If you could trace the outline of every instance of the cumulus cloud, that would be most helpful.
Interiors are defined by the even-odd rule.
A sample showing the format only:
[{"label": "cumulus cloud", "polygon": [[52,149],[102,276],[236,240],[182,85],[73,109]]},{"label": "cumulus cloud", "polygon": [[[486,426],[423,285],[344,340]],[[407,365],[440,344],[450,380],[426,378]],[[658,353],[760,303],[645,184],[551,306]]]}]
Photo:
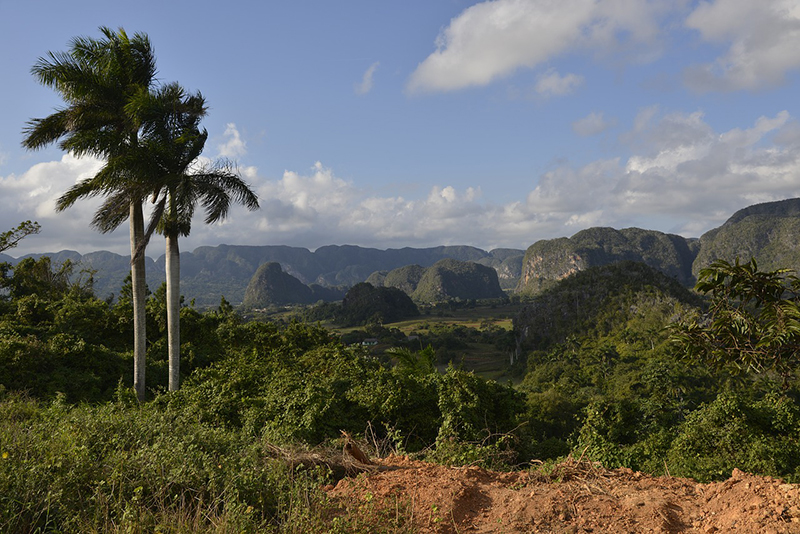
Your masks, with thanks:
[{"label": "cumulus cloud", "polygon": [[313,247],[328,243],[350,243],[381,248],[463,243],[490,248],[494,246],[525,247],[539,239],[566,236],[591,226],[637,226],[695,236],[721,223],[735,211],[750,204],[800,195],[800,156],[797,151],[798,127],[787,112],[756,119],[750,127],[717,132],[706,123],[702,113],[662,113],[656,108],[643,109],[632,125],[637,141],[633,155],[599,160],[578,167],[565,163],[539,176],[531,176],[532,187],[526,198],[500,205],[485,200],[479,187],[460,188],[450,185],[434,185],[421,197],[377,196],[351,182],[336,177],[332,170],[319,163],[308,173],[285,172],[281,180],[265,182],[260,189],[263,198],[269,198],[261,213],[240,215],[258,218],[258,222],[245,225],[259,228],[274,242]]},{"label": "cumulus cloud", "polygon": [[[754,119],[750,127],[716,131],[707,123],[702,113],[666,113],[655,107],[643,109],[632,122],[629,136],[631,155],[598,160],[579,166],[563,163],[541,175],[530,177],[530,191],[525,197],[501,205],[485,199],[481,188],[439,183],[414,196],[380,195],[338,175],[319,161],[306,171],[287,170],[278,178],[263,177],[256,168],[248,167],[242,171],[260,196],[262,209],[252,213],[236,206],[224,222],[210,226],[196,220],[191,236],[182,240],[183,251],[203,245],[232,244],[283,244],[313,248],[328,244],[352,244],[382,248],[466,244],[489,248],[498,246],[523,248],[540,239],[567,236],[590,226],[641,227],[696,236],[720,224],[736,210],[754,203],[800,196],[800,127],[787,111]],[[38,219],[44,232],[23,242],[20,252],[74,249],[84,252],[106,249],[125,254],[128,248],[127,228],[104,237],[88,228],[97,202],[80,202],[63,214],[53,213],[54,199],[78,180],[97,171],[101,163],[89,158],[77,159],[67,155],[58,161],[39,163],[23,174],[0,177],[0,224],[9,229],[25,219]],[[153,243],[147,252],[158,257],[163,245]]]},{"label": "cumulus cloud", "polygon": [[586,137],[599,134],[605,131],[613,125],[613,121],[607,120],[602,112],[593,112],[586,116],[573,122],[572,125],[572,129],[578,136]]},{"label": "cumulus cloud", "polygon": [[789,114],[784,111],[773,117],[759,117],[751,128],[730,130],[717,135],[704,121],[700,113],[668,115],[643,132],[657,142],[666,141],[648,155],[634,156],[629,159],[615,187],[615,194],[620,200],[615,208],[622,212],[663,214],[685,219],[684,226],[709,227],[721,222],[734,211],[749,204],[796,196],[800,195],[800,158],[790,151],[773,143],[769,136],[779,133],[789,122]]},{"label": "cumulus cloud", "polygon": [[584,82],[584,77],[570,73],[563,76],[551,69],[545,73],[540,75],[534,87],[535,92],[543,97],[560,96],[572,93]]},{"label": "cumulus cloud", "polygon": [[93,242],[98,246],[109,239],[94,239],[100,235],[89,230],[89,224],[100,203],[98,199],[81,200],[66,211],[59,213],[54,212],[57,198],[79,181],[92,176],[102,167],[102,161],[92,157],[77,158],[66,153],[60,160],[38,163],[20,175],[12,174],[0,177],[0,229],[10,229],[25,220],[36,220],[42,225],[42,233],[24,240],[22,249],[27,247],[32,251],[57,251],[69,248],[79,248]]},{"label": "cumulus cloud", "polygon": [[230,158],[236,158],[245,155],[247,152],[246,142],[241,137],[235,123],[227,123],[225,132],[223,134],[225,141],[217,146],[219,157]]},{"label": "cumulus cloud", "polygon": [[355,90],[356,94],[361,95],[367,94],[372,90],[373,86],[373,77],[375,72],[381,63],[375,62],[370,65],[370,66],[365,72],[360,83],[355,85]]},{"label": "cumulus cloud", "polygon": [[659,33],[658,18],[670,3],[658,1],[644,2],[637,0],[562,0],[558,2],[539,0],[493,0],[479,3],[468,8],[452,20],[435,40],[436,50],[420,63],[410,77],[407,86],[408,92],[448,91],[473,86],[484,86],[521,68],[532,68],[545,63],[551,59],[574,50],[587,49],[600,53],[611,53],[630,43],[637,45],[631,48],[644,58],[655,46]]},{"label": "cumulus cloud", "polygon": [[286,170],[280,180],[262,182],[257,192],[263,200],[261,212],[241,215],[256,219],[253,225],[268,235],[281,236],[281,242],[301,243],[313,247],[329,243],[355,243],[373,246],[390,246],[400,241],[407,244],[420,240],[432,242],[440,238],[448,241],[447,232],[460,233],[466,216],[482,211],[478,201],[481,194],[479,188],[468,188],[463,193],[450,186],[432,186],[425,198],[411,200],[400,197],[379,197],[357,187],[351,182],[337,177],[332,170],[318,161],[307,174]]},{"label": "cumulus cloud", "polygon": [[715,132],[704,120],[702,112],[660,114],[656,107],[643,110],[634,122],[636,137],[641,139],[635,154],[626,159],[599,160],[580,167],[562,165],[542,175],[524,203],[515,205],[514,210],[523,223],[515,226],[530,229],[541,237],[566,236],[586,227],[602,225],[616,227],[637,226],[696,236],[722,223],[735,211],[750,204],[800,196],[800,156],[797,152],[798,127],[785,110],[772,117],[758,117],[750,128]]},{"label": "cumulus cloud", "polygon": [[711,63],[695,65],[685,71],[685,80],[688,85],[697,91],[728,90],[756,90],[776,86],[784,81],[787,73],[800,68],[800,55],[796,52],[800,46],[800,5],[794,0],[715,0],[707,2],[701,2],[685,21],[687,27],[699,32],[701,38],[707,42],[728,45],[728,52]]}]

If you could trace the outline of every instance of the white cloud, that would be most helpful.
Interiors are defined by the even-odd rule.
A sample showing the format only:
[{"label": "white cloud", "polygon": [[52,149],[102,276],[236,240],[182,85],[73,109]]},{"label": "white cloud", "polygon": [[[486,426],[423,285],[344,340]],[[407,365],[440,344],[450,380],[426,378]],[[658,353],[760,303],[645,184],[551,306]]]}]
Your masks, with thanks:
[{"label": "white cloud", "polygon": [[490,248],[494,246],[525,247],[539,239],[571,235],[584,228],[601,225],[616,227],[638,226],[694,236],[720,224],[736,210],[752,203],[800,195],[800,156],[792,145],[773,144],[772,137],[793,140],[796,127],[787,112],[755,120],[751,127],[717,133],[707,124],[701,112],[661,114],[656,107],[643,110],[634,122],[638,144],[632,157],[598,160],[580,167],[565,164],[531,180],[538,180],[526,198],[499,206],[484,200],[480,188],[459,189],[451,185],[434,185],[421,197],[377,196],[349,181],[338,179],[331,170],[318,163],[308,175],[287,171],[279,181],[266,182],[259,190],[263,197],[272,199],[260,213],[239,215],[259,218],[259,224],[246,223],[244,227],[258,227],[265,232],[258,242],[290,243],[311,248],[328,243],[351,243],[381,248],[463,243]]},{"label": "white cloud", "polygon": [[407,88],[408,92],[447,91],[473,86],[484,86],[521,68],[533,68],[567,52],[588,49],[598,54],[620,52],[628,43],[635,54],[643,59],[651,59],[659,32],[657,19],[671,4],[660,0],[645,2],[637,0],[494,0],[479,3],[468,8],[452,20],[436,39],[436,50],[418,65],[408,81]]},{"label": "white cloud", "polygon": [[92,157],[77,158],[67,153],[60,160],[38,163],[20,175],[0,176],[0,229],[10,229],[25,220],[36,220],[42,225],[42,234],[27,238],[15,252],[26,249],[30,251],[57,251],[69,248],[75,249],[84,246],[102,247],[101,243],[108,242],[108,237],[101,238],[88,227],[100,203],[99,199],[80,200],[64,212],[55,213],[55,205],[58,197],[79,181],[92,176],[102,167],[102,161]]},{"label": "white cloud", "polygon": [[685,21],[687,27],[698,31],[702,39],[709,42],[729,45],[727,53],[712,63],[691,66],[685,73],[686,84],[699,91],[723,90],[756,90],[776,86],[784,81],[787,73],[800,68],[800,56],[797,52],[800,47],[800,4],[795,0],[715,0],[700,3]]},{"label": "white cloud", "polygon": [[593,112],[586,116],[573,122],[572,125],[572,129],[578,136],[586,137],[599,134],[605,131],[613,125],[613,121],[605,119],[603,112]]},{"label": "white cloud", "polygon": [[572,93],[584,83],[584,77],[570,73],[563,76],[551,69],[545,73],[540,75],[535,85],[534,89],[539,95],[547,97],[554,96],[560,96]]},{"label": "white cloud", "polygon": [[[318,162],[305,172],[287,170],[277,179],[263,177],[253,166],[242,170],[261,198],[262,209],[253,213],[235,206],[226,222],[209,226],[196,221],[191,235],[181,241],[183,251],[203,245],[232,244],[283,244],[313,248],[327,244],[353,244],[381,248],[451,244],[469,244],[486,248],[505,246],[523,248],[540,239],[567,236],[589,226],[643,227],[695,236],[721,223],[738,209],[753,203],[800,196],[800,128],[787,111],[755,119],[749,127],[717,132],[706,122],[702,113],[662,113],[656,108],[646,108],[634,119],[630,135],[632,155],[599,160],[580,166],[562,164],[539,176],[531,176],[531,190],[525,197],[501,205],[485,200],[480,187],[459,187],[445,183],[433,185],[419,196],[382,195],[337,176],[332,169]],[[88,228],[98,202],[82,201],[60,215],[51,210],[55,199],[81,177],[89,176],[99,168],[100,161],[63,156],[62,160],[37,164],[22,175],[0,177],[0,225],[10,229],[24,219],[38,219],[44,232],[23,242],[19,253],[70,248],[84,252],[106,249],[125,254],[128,248],[127,227],[105,237]],[[156,240],[147,251],[152,255],[159,256],[163,245]]]},{"label": "white cloud", "polygon": [[686,115],[672,114],[665,117],[646,132],[659,148],[651,151],[651,155],[630,157],[615,187],[615,193],[622,201],[616,208],[629,213],[647,213],[668,215],[676,220],[682,216],[685,220],[683,224],[708,227],[721,223],[737,209],[753,203],[786,198],[800,195],[800,160],[794,152],[770,143],[768,136],[781,130],[789,121],[788,112],[781,112],[772,118],[760,117],[750,129],[734,129],[717,135],[703,121],[700,113]]},{"label": "white cloud", "polygon": [[218,156],[226,158],[236,158],[245,155],[247,152],[246,142],[241,137],[235,123],[227,123],[225,131],[223,135],[226,139],[226,141],[218,146]]},{"label": "white cloud", "polygon": [[723,222],[735,211],[750,204],[800,196],[800,157],[792,144],[782,146],[772,143],[770,136],[791,141],[795,139],[796,126],[785,111],[773,117],[759,117],[750,128],[717,133],[704,121],[701,113],[658,115],[656,108],[648,108],[634,122],[639,143],[637,152],[625,161],[618,159],[596,161],[578,168],[565,165],[544,174],[528,197],[524,209],[538,219],[537,229],[552,236],[567,235],[588,226],[605,225],[614,227],[637,226],[681,233],[688,236],[695,236]]},{"label": "white cloud", "polygon": [[355,85],[355,90],[356,94],[361,95],[367,94],[372,90],[373,84],[373,77],[376,70],[380,64],[379,62],[374,62],[365,72],[360,83]]}]

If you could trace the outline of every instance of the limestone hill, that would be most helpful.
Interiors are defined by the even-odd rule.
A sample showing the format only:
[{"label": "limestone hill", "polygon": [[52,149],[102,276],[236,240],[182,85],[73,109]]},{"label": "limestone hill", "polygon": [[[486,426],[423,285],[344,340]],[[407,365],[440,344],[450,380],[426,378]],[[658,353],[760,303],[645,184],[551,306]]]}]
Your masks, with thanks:
[{"label": "limestone hill", "polygon": [[316,284],[310,286],[303,284],[300,280],[283,271],[280,264],[276,262],[270,262],[261,265],[250,281],[245,292],[243,304],[245,308],[253,309],[292,304],[310,304],[321,300],[328,301],[342,299],[342,293],[334,289],[322,287]]},{"label": "limestone hill", "polygon": [[523,260],[521,277],[516,292],[531,294],[536,294],[573,273],[597,266],[606,265],[622,261],[635,261],[644,263],[686,285],[693,285],[692,264],[697,253],[695,243],[680,236],[636,228],[617,230],[610,228],[592,228],[576,233],[573,237],[538,241],[529,247]]},{"label": "limestone hill", "polygon": [[698,271],[717,259],[722,259],[732,262],[738,258],[743,262],[755,258],[761,270],[772,270],[785,267],[800,270],[800,198],[780,201],[754,205],[736,212],[720,227],[709,231],[700,238],[700,249],[693,265],[693,272],[696,276]]},{"label": "limestone hill", "polygon": [[400,289],[411,296],[415,302],[428,304],[453,300],[460,300],[502,298],[506,296],[499,283],[497,272],[493,268],[473,262],[468,262],[451,259],[444,259],[427,268],[416,265],[410,265],[384,273],[375,273],[368,279],[377,284]]}]

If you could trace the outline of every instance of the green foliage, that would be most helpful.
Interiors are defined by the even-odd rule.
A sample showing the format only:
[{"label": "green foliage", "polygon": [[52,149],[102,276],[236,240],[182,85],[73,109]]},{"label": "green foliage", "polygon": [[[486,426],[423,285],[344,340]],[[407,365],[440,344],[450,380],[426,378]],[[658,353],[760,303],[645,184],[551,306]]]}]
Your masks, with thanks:
[{"label": "green foliage", "polygon": [[638,335],[644,340],[657,338],[659,330],[685,313],[687,308],[701,305],[701,300],[676,281],[641,263],[627,261],[600,267],[590,268],[576,273],[560,282],[549,290],[534,298],[520,313],[515,321],[515,331],[526,347],[544,350],[554,343],[562,343],[570,336],[584,333],[601,336],[624,329],[629,320],[637,321]]},{"label": "green foliage", "polygon": [[58,391],[71,401],[107,399],[119,377],[130,367],[129,357],[114,350],[115,336],[112,317],[108,303],[94,298],[91,292],[91,280],[71,282],[72,263],[66,262],[55,270],[47,256],[36,260],[29,258],[19,263],[11,276],[3,279],[3,285],[10,290],[9,299],[0,318],[0,384],[11,390],[26,390],[39,397],[53,397]]},{"label": "green foliage", "polygon": [[[701,302],[634,263],[589,270],[572,276],[535,300],[516,324],[518,333],[527,328],[526,344],[537,348],[527,353],[528,374],[519,388],[527,394],[527,416],[534,441],[532,453],[542,460],[571,451],[609,467],[623,466],[656,474],[672,474],[708,480],[729,476],[733,468],[796,480],[799,472],[797,376],[784,373],[784,389],[781,395],[764,375],[777,374],[774,365],[770,373],[754,374],[752,369],[766,369],[776,361],[793,361],[796,280],[784,271],[759,273],[754,263],[744,265],[720,263],[703,272],[698,289],[711,295],[711,310],[703,323],[693,305]],[[716,360],[702,353],[696,345],[676,352],[675,347],[677,333],[685,332],[687,322],[705,335],[703,348],[717,351]],[[698,365],[698,357],[703,355],[702,363],[724,363],[740,357],[733,346],[756,348],[747,354],[759,354],[762,364],[755,366],[739,362],[740,370],[727,365]],[[663,328],[672,322],[689,317],[678,326]],[[774,351],[787,351],[775,357]]]},{"label": "green foliage", "polygon": [[670,354],[664,327],[677,317],[684,315],[697,300],[680,285],[642,264],[624,263],[592,269],[577,273],[535,299],[515,322],[516,332],[527,334],[523,346],[536,346],[526,354],[528,371],[519,389],[527,394],[527,416],[533,438],[532,454],[543,461],[567,453],[569,449],[610,466],[627,466],[659,473],[663,471],[663,459],[679,424],[690,411],[711,398],[724,377],[710,375],[706,368],[693,366]]},{"label": "green foliage", "polygon": [[712,402],[689,414],[666,455],[673,475],[692,477],[700,481],[727,479],[734,467],[749,472],[785,477],[794,482],[800,481],[800,408],[796,400],[773,392],[756,401],[739,393],[727,391],[722,393]]},{"label": "green foliage", "polygon": [[[433,351],[429,348],[417,353],[405,350],[396,353],[400,364],[388,368],[358,350],[331,343],[326,331],[320,328],[296,324],[257,349],[238,352],[229,358],[197,371],[169,401],[171,405],[189,410],[205,422],[231,429],[242,429],[250,435],[263,435],[276,442],[302,441],[313,444],[337,437],[341,430],[360,432],[371,422],[404,438],[403,448],[412,451],[428,446],[438,437],[468,440],[483,439],[487,433],[506,433],[517,427],[523,408],[522,396],[510,388],[452,368],[442,376],[432,366]],[[297,344],[297,338],[317,338],[312,346]]]},{"label": "green foliage", "polygon": [[[122,376],[129,382],[132,366],[130,351],[133,330],[129,281],[122,289],[116,305],[93,297],[91,277],[72,277],[73,265],[70,261],[54,267],[49,256],[23,260],[11,271],[6,271],[2,284],[10,290],[7,298],[0,302],[0,384],[11,390],[24,390],[38,398],[53,398],[57,392],[63,393],[70,402],[83,400],[98,401],[110,399],[115,386]],[[230,306],[223,303],[220,311],[203,313],[185,306],[181,311],[181,320],[185,333],[183,340],[184,363],[182,371],[186,375],[223,357],[225,353],[224,343],[255,343],[260,337],[252,327],[242,326]],[[147,302],[149,339],[148,364],[153,388],[167,384],[166,312],[165,290],[163,284]]]},{"label": "green foliage", "polygon": [[519,415],[523,412],[524,397],[514,389],[491,380],[485,380],[475,375],[449,366],[445,374],[440,375],[439,396],[438,404],[442,417],[438,440],[455,438],[467,441],[474,441],[484,437],[486,433],[503,433],[517,427],[520,422]]},{"label": "green foliage", "polygon": [[[297,323],[245,322],[223,298],[218,308],[204,313],[186,305],[181,310],[184,387],[140,406],[126,385],[130,364],[130,292],[124,288],[116,305],[92,297],[89,284],[73,282],[49,263],[38,260],[6,273],[7,287],[19,288],[0,303],[0,532],[134,530],[263,532],[363,529],[368,523],[346,516],[332,523],[319,487],[329,474],[289,467],[274,446],[330,445],[343,429],[357,435],[369,427],[377,441],[384,439],[399,450],[447,464],[507,468],[533,459],[548,460],[571,453],[606,464],[708,480],[726,476],[733,467],[800,481],[800,413],[797,383],[791,376],[780,394],[768,379],[751,374],[735,374],[676,356],[664,327],[699,302],[680,286],[640,264],[624,264],[580,272],[540,298],[516,322],[518,334],[528,329],[524,347],[528,372],[516,389],[451,366],[439,373],[434,365],[444,349],[457,357],[467,344],[480,343],[515,348],[507,333],[487,320],[479,328],[431,323],[420,327],[420,350],[394,349],[382,363],[359,348],[347,348],[324,328]],[[157,388],[166,384],[165,297],[163,286],[147,302],[149,339],[148,370]],[[771,289],[757,294],[786,299],[794,289],[784,278],[767,276],[756,280]],[[372,324],[357,334],[392,339],[403,333]],[[746,294],[734,294],[724,281],[719,293],[736,302]],[[39,401],[7,390],[29,390]],[[756,317],[753,299],[743,309]],[[383,517],[380,510],[366,510],[374,518]],[[87,400],[96,404],[67,404]]]},{"label": "green foliage", "polygon": [[385,323],[394,322],[406,318],[419,315],[419,311],[411,299],[399,289],[391,287],[374,287],[366,282],[357,284],[348,290],[342,302],[341,315],[338,319],[339,323],[345,325],[363,325],[369,322]]},{"label": "green foliage", "polygon": [[442,420],[442,415],[439,408],[439,375],[435,373],[410,372],[400,368],[379,368],[377,373],[371,376],[369,380],[355,387],[351,393],[352,398],[366,409],[369,420],[381,423],[388,437],[392,437],[400,449],[409,452],[419,451],[429,446],[436,440]]},{"label": "green foliage", "polygon": [[73,262],[67,260],[55,270],[50,257],[43,256],[37,260],[32,258],[26,258],[18,263],[13,269],[13,276],[2,278],[1,286],[9,291],[10,299],[17,299],[24,296],[35,295],[43,299],[53,299],[61,297],[71,290],[88,293],[92,291],[92,280],[91,275],[85,280],[81,279],[73,283],[71,279],[74,268]]},{"label": "green foliage", "polygon": [[398,369],[409,373],[425,375],[435,371],[435,352],[432,346],[430,344],[422,350],[415,352],[405,347],[399,348],[393,348],[386,351],[388,355],[396,359]]},{"label": "green foliage", "polygon": [[484,440],[472,442],[465,441],[454,438],[438,439],[435,447],[424,456],[426,460],[446,465],[462,466],[467,465],[474,465],[493,470],[511,470],[517,463],[518,456],[516,438],[512,435],[501,435],[497,436],[489,434]]},{"label": "green foliage", "polygon": [[119,403],[96,406],[70,406],[58,401],[45,405],[12,394],[0,402],[0,532],[58,531],[62,532],[119,531],[263,532],[288,520],[289,511],[310,496],[308,492],[326,478],[312,472],[296,472],[276,458],[266,442],[198,422],[190,412],[163,410],[156,404],[143,407]]},{"label": "green foliage", "polygon": [[697,315],[674,325],[671,338],[677,349],[688,359],[715,365],[734,365],[740,369],[776,373],[787,386],[800,364],[800,280],[787,269],[765,272],[759,271],[755,259],[741,265],[738,260],[732,264],[722,260],[715,261],[710,267],[701,270],[696,289],[711,296],[709,312],[702,316]]}]

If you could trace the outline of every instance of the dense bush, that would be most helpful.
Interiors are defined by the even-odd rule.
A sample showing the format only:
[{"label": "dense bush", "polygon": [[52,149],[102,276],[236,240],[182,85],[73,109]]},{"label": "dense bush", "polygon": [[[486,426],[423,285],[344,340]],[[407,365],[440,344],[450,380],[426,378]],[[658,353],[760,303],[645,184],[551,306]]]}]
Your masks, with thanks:
[{"label": "dense bush", "polygon": [[[679,474],[704,480],[728,477],[733,467],[793,479],[797,477],[797,463],[787,460],[798,452],[790,445],[800,430],[795,414],[799,383],[796,378],[779,377],[783,388],[778,395],[772,373],[758,374],[729,365],[697,365],[697,351],[685,351],[692,338],[685,335],[676,338],[676,329],[665,328],[678,319],[697,317],[692,298],[681,297],[682,288],[673,293],[669,283],[652,276],[643,266],[621,265],[613,268],[601,269],[570,279],[550,292],[522,316],[528,328],[542,327],[542,332],[529,331],[528,343],[534,340],[538,349],[527,352],[528,372],[519,388],[527,394],[527,416],[534,439],[534,452],[541,459],[553,458],[570,450],[611,467],[625,466],[657,474]],[[547,301],[568,320],[549,319],[537,308]],[[748,278],[779,286],[773,273],[746,272]],[[724,347],[720,341],[711,341],[731,358],[736,358],[734,343]],[[714,305],[720,311],[731,292],[720,292]],[[705,323],[693,323],[693,333],[700,332]],[[773,342],[792,340],[791,336],[775,336]],[[761,355],[769,359],[769,348],[761,346]],[[734,403],[728,391],[738,391]],[[576,284],[583,277],[589,285]],[[727,317],[719,312],[716,319]]]},{"label": "dense bush", "polygon": [[800,407],[795,399],[773,392],[759,399],[749,399],[740,393],[724,391],[712,402],[691,413],[681,427],[667,454],[673,474],[680,476],[688,476],[701,481],[713,480],[729,476],[734,467],[748,472],[778,474],[795,481],[800,481]]},{"label": "dense bush", "polygon": [[97,406],[71,406],[58,399],[48,405],[10,393],[0,400],[0,531],[9,532],[181,531],[186,532],[218,531],[263,532],[283,522],[297,490],[307,480],[314,480],[314,473],[294,473],[287,464],[275,458],[266,442],[197,421],[191,413],[160,408],[157,404],[141,406],[122,400]]},{"label": "dense bush", "polygon": [[[402,437],[403,449],[417,450],[432,443],[441,435],[470,440],[475,439],[483,432],[509,432],[516,426],[523,407],[520,395],[511,388],[453,368],[441,375],[431,366],[402,365],[387,367],[358,349],[353,349],[331,341],[325,329],[295,323],[277,336],[271,346],[262,346],[257,350],[240,352],[195,373],[177,394],[170,397],[170,403],[195,413],[203,421],[231,428],[241,428],[252,434],[261,434],[276,442],[302,441],[313,444],[336,437],[340,431],[363,432],[368,422]],[[297,344],[297,338],[316,339],[313,345]]]}]

